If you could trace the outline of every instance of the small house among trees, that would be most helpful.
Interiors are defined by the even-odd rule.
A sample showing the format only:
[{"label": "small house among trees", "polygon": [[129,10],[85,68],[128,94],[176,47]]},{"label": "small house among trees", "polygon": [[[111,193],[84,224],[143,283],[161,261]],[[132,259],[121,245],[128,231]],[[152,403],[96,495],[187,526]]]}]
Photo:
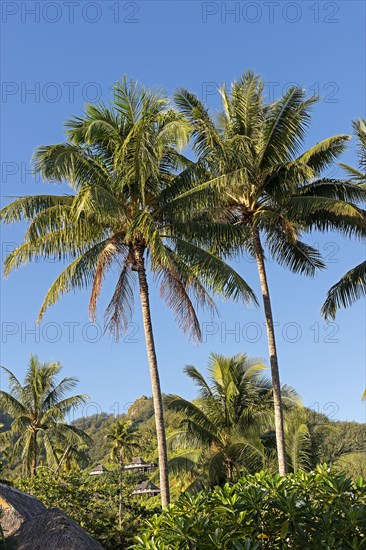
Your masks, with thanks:
[{"label": "small house among trees", "polygon": [[155,484],[150,481],[145,481],[140,484],[132,491],[132,495],[144,495],[150,497],[160,494],[160,490]]},{"label": "small house among trees", "polygon": [[133,458],[131,463],[124,465],[124,469],[128,471],[139,471],[140,473],[147,474],[151,473],[156,470],[157,466],[158,465],[154,462],[145,462],[142,457],[137,457]]},{"label": "small house among trees", "polygon": [[108,470],[102,465],[98,465],[91,470],[89,475],[100,475],[108,472]]}]

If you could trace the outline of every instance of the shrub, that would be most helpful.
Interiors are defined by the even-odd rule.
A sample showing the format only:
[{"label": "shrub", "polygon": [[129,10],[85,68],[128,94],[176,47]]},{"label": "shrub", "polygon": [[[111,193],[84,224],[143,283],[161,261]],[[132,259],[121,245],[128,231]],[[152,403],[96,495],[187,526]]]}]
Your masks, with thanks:
[{"label": "shrub", "polygon": [[122,529],[118,528],[119,479],[118,470],[99,476],[89,476],[87,472],[76,471],[67,473],[63,473],[56,477],[50,471],[39,471],[38,475],[32,479],[15,480],[16,487],[38,498],[48,507],[58,507],[71,517],[108,550],[127,548],[132,541],[143,519],[153,515],[130,496],[131,488],[127,483],[130,477],[126,475],[124,480]]},{"label": "shrub", "polygon": [[182,495],[177,502],[162,513],[146,521],[144,529],[136,539],[133,548],[137,550],[206,550],[215,549],[252,550],[268,548],[273,549],[357,549],[366,548],[366,485],[362,477],[355,481],[324,466],[318,466],[315,471],[309,473],[299,472],[282,477],[278,475],[272,476],[263,472],[245,477],[234,485],[227,484],[222,488],[215,488],[212,493],[200,493],[194,496]]}]

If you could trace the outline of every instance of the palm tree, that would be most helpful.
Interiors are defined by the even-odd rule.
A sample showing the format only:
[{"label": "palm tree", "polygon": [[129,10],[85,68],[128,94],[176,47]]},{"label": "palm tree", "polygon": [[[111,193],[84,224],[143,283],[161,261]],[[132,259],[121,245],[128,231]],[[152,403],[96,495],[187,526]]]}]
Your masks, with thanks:
[{"label": "palm tree", "polygon": [[50,467],[57,468],[57,461],[55,447],[60,440],[64,440],[70,443],[90,443],[90,439],[84,432],[65,422],[65,416],[71,411],[76,409],[87,401],[88,395],[82,394],[68,397],[64,396],[77,385],[79,379],[72,377],[65,377],[58,382],[57,378],[62,368],[59,362],[41,363],[36,355],[31,355],[23,386],[11,371],[2,366],[2,370],[9,376],[9,392],[0,389],[0,407],[14,418],[9,432],[3,432],[5,438],[11,436],[16,438],[14,445],[14,453],[19,452],[25,469],[33,477],[37,472],[41,450],[45,453],[46,459]]},{"label": "palm tree", "polygon": [[122,529],[122,489],[123,471],[126,461],[131,459],[134,451],[139,448],[136,432],[132,427],[132,422],[128,421],[121,421],[117,420],[109,429],[106,435],[106,439],[112,446],[110,454],[112,459],[117,461],[119,465],[119,528]]},{"label": "palm tree", "polygon": [[[211,353],[208,364],[208,380],[192,365],[185,366],[184,371],[199,388],[199,398],[192,403],[176,395],[166,396],[166,407],[184,415],[180,430],[172,434],[169,440],[173,449],[178,449],[180,453],[169,462],[172,471],[184,471],[197,474],[189,490],[210,486],[226,481],[233,482],[234,473],[244,468],[250,471],[257,471],[266,466],[268,455],[261,437],[273,427],[273,393],[270,381],[262,377],[262,372],[265,367],[260,359],[250,359],[243,353],[230,357]],[[294,406],[299,401],[296,394],[290,387],[284,387],[282,391],[287,408]]]},{"label": "palm tree", "polygon": [[[280,475],[286,474],[286,456],[280,378],[272,308],[267,277],[264,244],[275,261],[296,273],[311,275],[324,266],[319,251],[301,240],[302,232],[316,228],[324,230],[336,228],[349,233],[359,230],[363,215],[359,208],[347,201],[364,199],[366,193],[355,184],[323,179],[318,179],[321,173],[344,149],[349,136],[338,135],[325,139],[300,155],[300,151],[310,119],[309,111],[318,98],[312,97],[306,100],[304,90],[294,87],[274,103],[266,104],[263,95],[263,82],[249,71],[231,85],[231,94],[223,86],[220,90],[223,110],[216,124],[208,111],[195,95],[182,88],[176,93],[175,100],[180,110],[188,119],[192,128],[193,146],[198,158],[196,166],[197,175],[186,184],[185,192],[175,199],[175,207],[185,211],[190,205],[203,213],[201,220],[203,228],[213,220],[223,224],[215,249],[227,255],[234,255],[246,248],[256,260],[262,294],[266,322],[273,389],[278,463]],[[232,225],[230,239],[226,238],[224,227],[228,222]],[[212,247],[215,234],[213,230],[206,238]],[[187,223],[186,232],[191,229]],[[200,237],[196,230],[195,236]]]},{"label": "palm tree", "polygon": [[291,472],[295,472],[299,470],[309,470],[311,461],[311,441],[309,429],[307,425],[306,413],[304,409],[300,407],[297,407],[286,414],[285,423],[285,439],[287,459],[288,468]]},{"label": "palm tree", "polygon": [[106,273],[115,265],[119,274],[114,293],[106,311],[106,324],[118,338],[120,329],[127,329],[133,306],[134,293],[133,282],[137,275],[154,405],[158,447],[162,506],[169,504],[169,487],[163,407],[150,306],[147,267],[159,284],[161,296],[174,311],[178,324],[194,338],[200,339],[201,334],[194,303],[215,309],[210,291],[218,292],[225,297],[255,299],[254,294],[242,278],[216,255],[182,238],[174,228],[174,214],[168,207],[184,184],[189,163],[176,149],[187,142],[189,129],[185,118],[170,107],[167,98],[160,92],[147,91],[136,83],[123,80],[115,89],[114,102],[111,107],[88,105],[84,117],[72,119],[67,124],[69,142],[62,144],[40,147],[35,154],[36,169],[47,180],[69,183],[75,194],[66,196],[47,195],[19,198],[2,210],[2,219],[8,223],[24,219],[30,223],[23,243],[5,259],[5,274],[33,259],[52,256],[71,262],[48,290],[39,315],[39,321],[48,307],[56,303],[64,293],[91,285],[90,312],[92,320],[96,320],[96,305]]},{"label": "palm tree", "polygon": [[[335,284],[331,288],[328,292],[325,302],[322,307],[322,312],[325,318],[335,318],[337,311],[340,307],[348,307],[361,298],[366,295],[366,261],[364,261],[350,270]],[[358,140],[359,149],[358,153],[359,163],[359,169],[356,169],[346,164],[340,164],[346,171],[351,181],[360,184],[366,189],[366,123],[365,119],[361,118],[353,122],[353,126],[355,134]],[[363,223],[366,228],[366,216]]]}]

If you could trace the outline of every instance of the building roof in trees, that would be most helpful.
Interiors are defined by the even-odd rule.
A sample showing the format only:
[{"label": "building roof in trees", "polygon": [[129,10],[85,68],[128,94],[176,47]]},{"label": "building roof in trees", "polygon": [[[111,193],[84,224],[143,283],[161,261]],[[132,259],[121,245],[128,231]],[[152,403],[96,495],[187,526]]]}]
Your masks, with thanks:
[{"label": "building roof in trees", "polygon": [[0,484],[0,505],[2,512],[1,523],[8,541],[15,544],[16,550],[37,550],[41,549],[54,550],[66,549],[71,550],[103,550],[102,546],[96,541],[68,516],[56,508],[47,509],[39,500],[25,493],[7,486]]},{"label": "building roof in trees", "polygon": [[141,464],[143,465],[147,464],[142,457],[134,457],[132,460],[132,464]]},{"label": "building roof in trees", "polygon": [[108,471],[102,464],[98,465],[91,470],[89,475],[97,475],[102,474],[108,472]]},{"label": "building roof in trees", "polygon": [[152,482],[147,480],[138,485],[133,491],[132,494],[158,494],[160,493],[160,489],[153,483]]},{"label": "building roof in trees", "polygon": [[144,470],[155,469],[156,465],[156,463],[152,462],[147,462],[141,457],[134,457],[131,462],[131,463],[125,465],[125,469],[130,469],[139,468]]}]

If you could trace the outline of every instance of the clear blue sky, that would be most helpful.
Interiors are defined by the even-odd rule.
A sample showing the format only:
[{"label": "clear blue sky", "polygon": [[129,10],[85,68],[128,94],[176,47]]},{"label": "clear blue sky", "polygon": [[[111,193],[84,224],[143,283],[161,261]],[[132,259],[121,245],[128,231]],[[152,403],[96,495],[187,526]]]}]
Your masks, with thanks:
[{"label": "clear blue sky", "polygon": [[[230,82],[249,67],[264,77],[270,100],[293,82],[321,95],[308,136],[308,145],[334,134],[351,132],[351,120],[365,115],[365,3],[360,1],[314,2],[191,2],[55,1],[4,1],[2,5],[2,196],[66,191],[35,180],[29,173],[31,157],[36,146],[63,141],[63,122],[72,115],[81,113],[85,102],[109,98],[109,87],[124,74],[137,78],[146,85],[165,87],[169,93],[183,84],[208,101],[212,108],[219,107],[215,84]],[[365,421],[365,409],[360,399],[365,383],[365,301],[360,302],[351,309],[340,312],[334,325],[324,326],[319,311],[327,289],[348,269],[365,258],[365,245],[330,235],[311,235],[309,240],[318,244],[329,260],[329,269],[312,279],[295,276],[271,264],[268,269],[275,315],[282,381],[294,386],[302,396],[305,404],[339,419]],[[38,333],[34,334],[36,316],[44,293],[61,268],[57,263],[40,262],[16,272],[2,284],[2,363],[22,377],[31,351],[44,360],[61,360],[66,374],[80,377],[80,390],[87,392],[93,402],[83,414],[124,408],[141,394],[150,395],[150,384],[138,300],[132,331],[126,342],[114,343],[89,323],[87,314],[88,292],[70,295],[48,312]],[[203,315],[205,343],[196,347],[175,327],[173,317],[152,288],[152,310],[163,391],[193,397],[194,390],[181,371],[186,362],[204,369],[209,351],[231,354],[241,351],[268,359],[262,309],[246,309],[230,303],[219,304],[221,316],[213,321]],[[24,225],[2,228],[2,259],[13,243],[21,243]],[[236,266],[258,292],[259,288],[254,264],[248,260]],[[356,164],[353,142],[342,160]],[[110,294],[113,285],[107,281],[100,310]]]}]

